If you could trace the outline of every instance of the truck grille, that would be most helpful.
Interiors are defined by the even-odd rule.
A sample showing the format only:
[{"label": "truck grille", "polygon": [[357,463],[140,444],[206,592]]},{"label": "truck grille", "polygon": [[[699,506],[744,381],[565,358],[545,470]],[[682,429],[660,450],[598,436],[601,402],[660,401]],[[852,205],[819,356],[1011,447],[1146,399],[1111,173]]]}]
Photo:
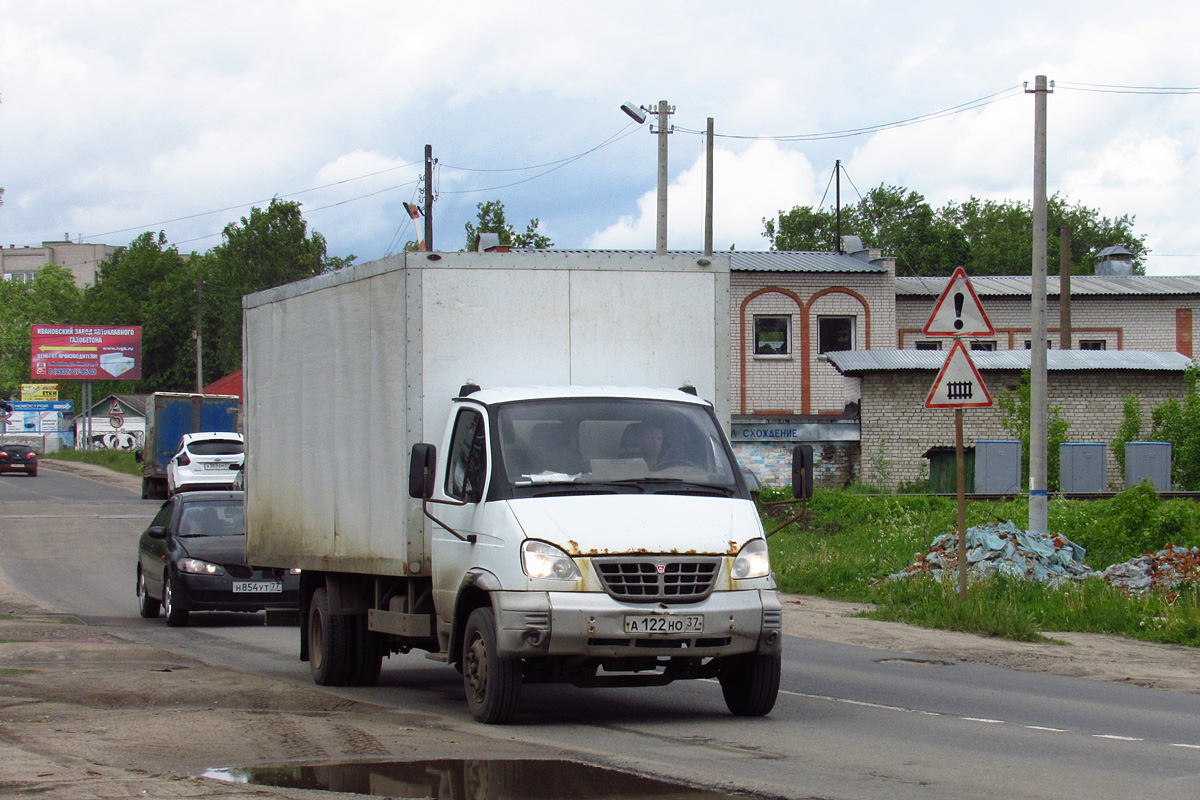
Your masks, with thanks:
[{"label": "truck grille", "polygon": [[721,559],[709,557],[646,557],[634,559],[592,559],[595,569],[607,593],[616,599],[634,602],[648,602],[663,601],[686,602],[702,600],[711,593],[720,568]]}]

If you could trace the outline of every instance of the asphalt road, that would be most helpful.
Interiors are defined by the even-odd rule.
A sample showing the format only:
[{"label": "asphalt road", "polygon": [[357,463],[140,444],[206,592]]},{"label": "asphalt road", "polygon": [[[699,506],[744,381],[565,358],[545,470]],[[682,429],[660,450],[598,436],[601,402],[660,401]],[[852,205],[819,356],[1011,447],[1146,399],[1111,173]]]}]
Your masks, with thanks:
[{"label": "asphalt road", "polygon": [[[682,682],[657,689],[585,690],[567,686],[527,686],[517,724],[493,730],[498,740],[515,740],[576,751],[581,760],[600,760],[646,773],[779,797],[864,798],[1200,798],[1200,696],[1006,670],[806,639],[788,638],[780,700],[769,718],[746,720],[727,715],[716,682]],[[193,626],[169,630],[161,620],[142,620],[137,613],[133,579],[135,540],[159,504],[88,479],[43,469],[37,478],[0,476],[0,567],[18,589],[126,638],[166,645],[212,663],[308,683],[308,666],[296,658],[298,635],[294,629],[262,626],[262,615],[193,615]],[[466,709],[457,672],[411,653],[387,660],[379,686],[338,693],[386,706],[443,717],[449,726],[475,726]]]}]

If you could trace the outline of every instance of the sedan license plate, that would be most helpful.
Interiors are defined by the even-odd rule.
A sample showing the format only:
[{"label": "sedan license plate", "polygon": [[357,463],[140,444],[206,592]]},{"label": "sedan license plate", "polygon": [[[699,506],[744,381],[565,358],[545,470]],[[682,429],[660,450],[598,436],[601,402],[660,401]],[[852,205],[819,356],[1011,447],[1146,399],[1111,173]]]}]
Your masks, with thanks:
[{"label": "sedan license plate", "polygon": [[204,464],[204,470],[225,470],[229,468],[229,465],[224,463],[208,463]]},{"label": "sedan license plate", "polygon": [[281,593],[283,590],[282,581],[278,580],[262,581],[240,580],[233,582],[232,592],[237,593]]},{"label": "sedan license plate", "polygon": [[703,633],[703,615],[626,615],[624,622],[625,632],[630,634],[657,633],[679,634],[688,633]]}]

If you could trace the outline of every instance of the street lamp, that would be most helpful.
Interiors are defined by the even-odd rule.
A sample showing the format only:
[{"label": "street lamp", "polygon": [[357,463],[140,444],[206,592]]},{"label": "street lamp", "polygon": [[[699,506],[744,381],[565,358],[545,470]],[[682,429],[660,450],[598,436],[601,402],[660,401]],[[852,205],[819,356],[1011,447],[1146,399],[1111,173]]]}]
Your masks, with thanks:
[{"label": "street lamp", "polygon": [[[667,135],[673,131],[668,118],[676,109],[662,99],[654,110],[658,117],[656,132],[652,125],[651,132],[658,134],[658,158],[656,254],[665,255],[667,251],[667,198],[668,152]],[[653,109],[642,106],[634,106],[630,101],[621,105],[621,110],[639,124],[644,124]]]}]

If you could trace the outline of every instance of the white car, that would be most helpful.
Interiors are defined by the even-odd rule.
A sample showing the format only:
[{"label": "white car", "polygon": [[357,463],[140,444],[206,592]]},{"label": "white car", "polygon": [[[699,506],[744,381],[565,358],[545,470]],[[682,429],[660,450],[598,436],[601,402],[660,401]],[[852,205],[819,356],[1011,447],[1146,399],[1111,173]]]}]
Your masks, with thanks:
[{"label": "white car", "polygon": [[184,434],[167,466],[168,497],[183,491],[199,489],[231,489],[244,461],[244,441],[242,435],[234,432],[204,432]]}]

